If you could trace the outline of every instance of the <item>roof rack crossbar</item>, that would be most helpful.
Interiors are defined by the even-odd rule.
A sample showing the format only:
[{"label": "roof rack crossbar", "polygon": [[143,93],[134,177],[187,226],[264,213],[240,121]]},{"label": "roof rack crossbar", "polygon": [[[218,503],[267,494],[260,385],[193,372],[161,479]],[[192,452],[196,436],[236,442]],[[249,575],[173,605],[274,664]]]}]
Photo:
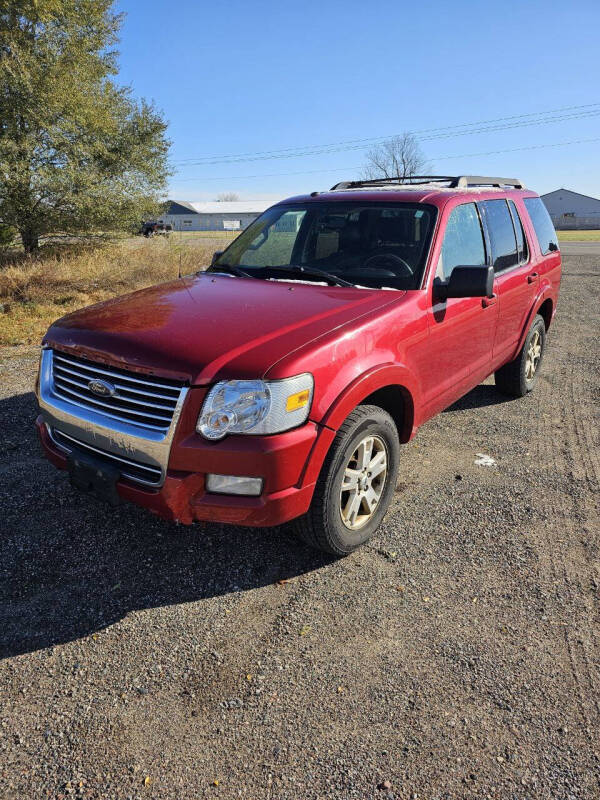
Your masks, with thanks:
[{"label": "roof rack crossbar", "polygon": [[516,178],[478,176],[458,176],[456,186],[460,188],[476,186],[491,186],[496,187],[509,186],[518,189],[526,189],[524,182]]},{"label": "roof rack crossbar", "polygon": [[364,186],[373,186],[391,184],[411,185],[419,183],[442,182],[449,182],[455,180],[454,176],[430,175],[417,175],[413,176],[408,176],[404,178],[396,177],[383,178],[351,181],[342,182],[335,185],[332,189],[356,188]]},{"label": "roof rack crossbar", "polygon": [[488,186],[500,188],[506,186],[518,189],[526,189],[525,185],[521,180],[514,178],[475,176],[466,176],[416,175],[403,178],[397,177],[350,181],[346,181],[335,184],[330,191],[343,190],[373,186],[374,187],[387,185],[410,186],[435,183],[445,183],[450,188],[484,187]]}]

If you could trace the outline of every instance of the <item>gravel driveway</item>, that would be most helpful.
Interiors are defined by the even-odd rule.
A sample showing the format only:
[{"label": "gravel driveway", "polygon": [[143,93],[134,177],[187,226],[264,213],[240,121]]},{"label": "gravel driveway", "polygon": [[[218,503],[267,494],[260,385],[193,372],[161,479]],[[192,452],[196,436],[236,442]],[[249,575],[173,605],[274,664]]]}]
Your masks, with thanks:
[{"label": "gravel driveway", "polygon": [[4,349],[0,354],[0,798],[225,798],[309,800],[313,798],[471,798],[590,800],[600,797],[600,717],[599,382],[600,256],[566,256],[561,299],[537,391],[520,401],[505,401],[486,383],[426,425],[403,451],[396,500],[374,542],[339,562],[307,550],[281,530],[251,530],[213,526],[186,528],[167,524],[132,506],[113,510],[73,492],[66,479],[41,458],[33,431],[36,349]]}]

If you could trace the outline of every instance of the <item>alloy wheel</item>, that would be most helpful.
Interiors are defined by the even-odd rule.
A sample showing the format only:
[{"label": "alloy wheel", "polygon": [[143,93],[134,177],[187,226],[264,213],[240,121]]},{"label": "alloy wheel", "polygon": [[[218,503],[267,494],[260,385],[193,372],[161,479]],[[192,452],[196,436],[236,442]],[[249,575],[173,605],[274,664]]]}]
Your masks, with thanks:
[{"label": "alloy wheel", "polygon": [[525,369],[525,376],[528,381],[532,380],[536,371],[541,357],[542,347],[542,341],[540,331],[536,330],[532,337],[527,350]]},{"label": "alloy wheel", "polygon": [[344,525],[351,530],[357,530],[366,525],[373,515],[380,501],[386,482],[388,467],[388,459],[386,446],[383,440],[379,436],[369,435],[360,441],[353,452],[345,467],[340,493],[340,513]]}]

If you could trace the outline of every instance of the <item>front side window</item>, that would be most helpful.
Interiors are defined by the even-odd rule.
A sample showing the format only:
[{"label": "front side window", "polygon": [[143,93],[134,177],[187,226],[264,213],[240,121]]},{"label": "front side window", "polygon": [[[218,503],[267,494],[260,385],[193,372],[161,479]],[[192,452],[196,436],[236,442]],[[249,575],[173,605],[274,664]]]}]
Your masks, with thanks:
[{"label": "front side window", "polygon": [[211,270],[230,267],[238,268],[255,277],[270,279],[303,279],[319,282],[318,271],[355,285],[377,288],[416,289],[420,287],[437,211],[433,206],[416,203],[313,202],[273,207],[252,223],[216,261]]},{"label": "front side window", "polygon": [[552,221],[544,203],[539,197],[524,198],[524,203],[534,228],[542,254],[545,255],[554,250],[559,250],[558,241]]},{"label": "front side window", "polygon": [[448,218],[441,251],[436,273],[436,277],[447,280],[455,266],[480,266],[486,264],[486,256],[482,228],[477,208],[474,203],[468,203],[455,207]]},{"label": "front side window", "polygon": [[514,224],[505,198],[499,200],[488,200],[483,203],[486,213],[486,220],[489,233],[492,253],[492,261],[495,272],[499,272],[519,264],[519,259]]},{"label": "front side window", "polygon": [[[298,229],[306,212],[302,211],[286,211],[272,225],[261,230],[249,243],[243,257],[243,266],[251,266],[266,267],[272,265],[290,264],[292,257],[292,253]],[[241,264],[233,264],[237,266],[242,266]]]}]

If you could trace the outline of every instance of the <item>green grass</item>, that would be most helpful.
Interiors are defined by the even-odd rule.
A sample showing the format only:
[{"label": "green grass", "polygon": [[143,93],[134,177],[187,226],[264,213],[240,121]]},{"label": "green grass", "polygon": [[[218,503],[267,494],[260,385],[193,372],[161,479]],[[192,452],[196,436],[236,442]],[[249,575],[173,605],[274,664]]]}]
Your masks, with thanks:
[{"label": "green grass", "polygon": [[232,240],[238,236],[241,231],[233,231],[217,230],[215,231],[173,231],[169,236],[173,238],[177,238],[181,237],[182,239],[191,238],[202,238]]},{"label": "green grass", "polygon": [[562,231],[557,231],[559,241],[571,242],[572,241],[582,241],[595,242],[600,241],[600,230],[564,230]]}]

